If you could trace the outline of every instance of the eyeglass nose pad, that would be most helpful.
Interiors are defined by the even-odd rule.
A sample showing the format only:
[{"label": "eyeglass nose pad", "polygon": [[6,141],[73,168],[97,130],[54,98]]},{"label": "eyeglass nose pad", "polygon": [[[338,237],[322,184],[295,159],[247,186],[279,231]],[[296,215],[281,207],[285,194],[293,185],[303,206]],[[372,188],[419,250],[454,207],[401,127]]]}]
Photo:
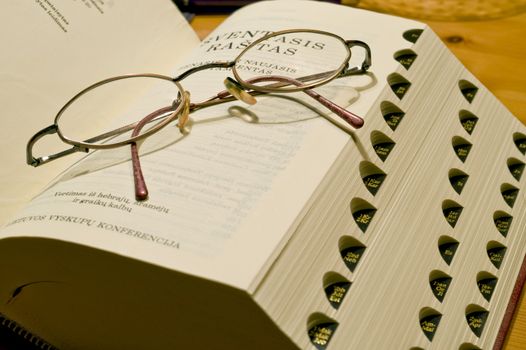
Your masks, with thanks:
[{"label": "eyeglass nose pad", "polygon": [[246,103],[250,105],[254,105],[257,102],[255,98],[243,89],[243,88],[238,82],[233,79],[229,77],[228,77],[224,80],[224,84],[228,92],[237,99]]},{"label": "eyeglass nose pad", "polygon": [[[179,121],[177,125],[181,133],[186,133],[186,131],[185,127],[187,124],[189,120],[190,108],[190,94],[187,90],[183,92],[184,95],[182,99],[183,103],[184,104],[179,117],[178,118]],[[180,96],[178,100],[181,100]]]}]

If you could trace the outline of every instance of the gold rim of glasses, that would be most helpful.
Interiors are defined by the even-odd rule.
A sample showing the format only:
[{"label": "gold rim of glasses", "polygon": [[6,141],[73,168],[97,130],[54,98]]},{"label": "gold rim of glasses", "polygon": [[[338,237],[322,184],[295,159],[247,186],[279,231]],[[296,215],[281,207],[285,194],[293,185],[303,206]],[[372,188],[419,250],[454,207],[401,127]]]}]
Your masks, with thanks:
[{"label": "gold rim of glasses", "polygon": [[[61,140],[68,144],[81,148],[96,149],[107,149],[119,147],[127,145],[131,143],[139,141],[155,133],[177,118],[181,109],[183,108],[184,103],[174,103],[175,110],[159,114],[156,120],[162,120],[143,133],[130,137],[125,140],[115,142],[99,143],[93,143],[88,140],[82,141],[72,139],[64,134],[61,129],[59,121],[64,112],[77,100],[88,92],[103,85],[116,81],[133,78],[151,78],[169,81],[173,83],[179,91],[179,95],[178,99],[184,99],[184,90],[180,83],[174,80],[173,77],[158,74],[148,73],[131,74],[107,78],[89,86],[81,91],[68,101],[60,110],[55,117],[54,122],[57,127],[57,134]],[[102,135],[98,135],[98,139],[108,139],[113,136],[118,135],[125,131],[132,130],[137,126],[140,120]]]},{"label": "gold rim of glasses", "polygon": [[[345,40],[338,35],[325,31],[313,29],[287,29],[262,36],[251,43],[236,56],[234,60],[212,62],[193,67],[174,77],[151,73],[130,74],[111,77],[90,85],[75,95],[59,110],[54,119],[54,123],[36,133],[29,141],[26,147],[26,162],[34,167],[79,151],[87,152],[91,149],[108,149],[131,145],[132,158],[136,195],[137,200],[145,200],[148,196],[148,191],[142,175],[136,142],[144,139],[159,131],[182,115],[187,117],[190,112],[214,105],[239,99],[250,104],[255,102],[254,96],[267,93],[283,93],[304,91],[308,95],[336,114],[353,127],[358,128],[363,125],[363,119],[351,112],[331,102],[311,89],[329,82],[337,78],[366,73],[371,64],[371,54],[369,46],[361,40]],[[175,84],[177,94],[169,105],[153,111],[139,120],[85,140],[75,140],[64,134],[64,125],[59,124],[65,111],[76,101],[90,91],[105,84],[132,78],[154,78]],[[246,72],[240,73],[243,57],[251,60],[251,56],[245,56],[249,50],[258,50],[257,45],[267,40],[292,33],[311,33],[331,38],[342,45],[341,63],[334,63],[335,67],[309,75],[298,77],[264,74],[242,78]],[[225,85],[226,89],[201,102],[190,103],[189,93],[185,91],[180,82],[189,76],[203,70],[217,68],[230,69],[235,79],[227,78]],[[42,137],[56,133],[64,143],[74,146],[60,152],[36,158],[33,155],[33,146]],[[351,48],[357,46],[365,49],[365,57],[360,66],[350,67]],[[126,132],[132,132],[130,136],[126,135],[126,140],[113,138]],[[179,128],[183,131],[184,123],[179,120]],[[149,125],[148,129],[141,131],[145,125]],[[329,57],[334,58],[332,50]],[[304,39],[299,34],[297,39]],[[265,82],[269,84],[257,85]],[[291,63],[295,63],[293,57]]]},{"label": "gold rim of glasses", "polygon": [[[343,38],[336,34],[324,31],[312,29],[289,29],[275,32],[264,36],[256,40],[244,49],[234,60],[234,64],[232,68],[232,72],[237,81],[244,87],[257,91],[266,93],[279,92],[296,92],[319,86],[331,81],[337,77],[346,67],[351,57],[351,51],[347,43]],[[271,38],[291,33],[313,33],[331,37],[338,40],[346,50],[346,55],[339,67],[333,70],[331,74],[326,75],[323,79],[320,79],[312,83],[306,83],[299,86],[292,87],[288,86],[284,89],[282,84],[271,84],[266,86],[256,85],[249,82],[242,78],[237,69],[237,65],[244,55],[258,44]],[[320,78],[319,74],[316,78]]]}]

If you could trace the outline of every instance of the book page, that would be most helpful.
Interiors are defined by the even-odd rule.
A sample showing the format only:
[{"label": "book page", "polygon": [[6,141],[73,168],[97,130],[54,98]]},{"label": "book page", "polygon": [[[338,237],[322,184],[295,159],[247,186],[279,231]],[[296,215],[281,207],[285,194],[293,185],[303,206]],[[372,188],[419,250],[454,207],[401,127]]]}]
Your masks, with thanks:
[{"label": "book page", "polygon": [[[121,74],[149,72],[169,74],[176,63],[200,41],[172,2],[165,0],[148,1],[56,0],[37,0],[33,1],[11,1],[2,3],[0,13],[0,39],[3,53],[0,57],[0,98],[3,114],[0,136],[2,152],[1,157],[0,181],[2,188],[0,199],[0,226],[35,195],[55,176],[79,157],[71,156],[35,169],[26,164],[25,146],[33,134],[51,124],[57,112],[72,96],[85,87],[102,79]],[[46,140],[50,149],[36,149],[38,155],[45,155],[47,151],[59,151],[66,148],[55,135]]]},{"label": "book page", "polygon": [[[132,171],[127,147],[114,151],[97,152],[64,174],[63,179],[40,196],[16,218],[8,223],[3,235],[29,235],[51,237],[88,245],[242,288],[247,288],[288,238],[287,234],[298,217],[309,207],[314,191],[345,145],[352,141],[353,130],[343,131],[327,120],[336,116],[299,92],[282,96],[260,97],[256,105],[250,107],[240,102],[219,105],[193,113],[190,133],[182,136],[175,126],[170,126],[141,145],[143,171],[150,190],[149,200],[142,202],[134,201]],[[345,38],[366,41],[373,51],[373,71],[379,84],[369,76],[342,78],[315,90],[358,115],[365,115],[384,87],[387,74],[392,71],[397,61],[374,61],[374,56],[389,57],[404,44],[401,33],[407,29],[422,25],[415,22],[322,3],[301,1],[259,2],[238,12],[200,44],[180,71],[208,62],[234,59],[248,41],[271,31],[292,28],[313,28],[333,32]],[[184,88],[190,92],[192,101],[200,101],[224,89],[221,82],[232,73],[224,69],[216,69],[197,73],[182,81]],[[382,21],[391,21],[400,28],[399,41],[379,36],[378,26],[369,25],[376,20],[380,26]]]}]

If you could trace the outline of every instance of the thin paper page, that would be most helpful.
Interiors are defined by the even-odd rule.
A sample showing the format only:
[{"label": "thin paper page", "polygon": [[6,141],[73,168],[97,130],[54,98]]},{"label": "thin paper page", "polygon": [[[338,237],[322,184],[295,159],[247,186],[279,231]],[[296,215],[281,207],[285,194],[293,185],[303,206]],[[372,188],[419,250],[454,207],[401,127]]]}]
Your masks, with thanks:
[{"label": "thin paper page", "polygon": [[[291,226],[310,203],[312,194],[342,149],[351,139],[349,135],[327,121],[328,110],[300,92],[282,97],[270,96],[263,98],[252,108],[238,102],[205,109],[192,115],[193,122],[190,134],[180,135],[173,125],[142,144],[142,162],[151,197],[147,202],[139,203],[133,199],[131,168],[127,149],[95,154],[66,175],[67,180],[60,182],[40,197],[7,228],[9,234],[42,235],[89,245],[242,288],[248,288],[280,246],[286,242]],[[373,35],[378,29],[364,26],[368,19],[361,11],[316,3],[292,2],[260,3],[243,10],[222,26],[204,42],[182,69],[217,60],[233,59],[249,39],[238,37],[293,27],[309,27],[333,31],[347,39],[365,40],[379,57],[389,56],[400,47],[400,42]],[[357,114],[365,115],[384,85],[371,83],[371,77],[351,77],[342,79],[317,89],[325,96]],[[231,73],[227,70],[216,69],[197,73],[181,83],[191,93],[192,101],[199,101],[223,89],[222,80]],[[384,64],[377,62],[372,71],[382,83],[395,60]],[[392,18],[400,27],[400,33],[392,33],[398,38],[404,30],[413,26],[413,22]],[[332,23],[324,22],[318,14],[321,9],[326,12]],[[302,8],[301,17],[289,17],[298,5]],[[210,49],[212,40],[216,43],[223,49]],[[358,18],[354,25],[348,26],[349,18]],[[42,232],[42,224],[46,222],[46,233]],[[273,14],[269,18],[260,13]]]},{"label": "thin paper page", "polygon": [[[0,35],[3,53],[0,57],[0,100],[3,116],[0,134],[2,152],[0,178],[2,189],[0,200],[0,226],[36,194],[55,176],[78,157],[73,156],[35,169],[25,163],[25,147],[28,140],[36,132],[51,124],[58,110],[75,94],[88,85],[105,78],[121,74],[149,72],[169,74],[178,61],[200,41],[174,5],[169,1],[90,1],[38,0],[34,1],[11,1],[3,3],[0,15]],[[48,145],[56,152],[66,148],[59,140]],[[37,155],[43,155],[50,149],[36,149]]]}]

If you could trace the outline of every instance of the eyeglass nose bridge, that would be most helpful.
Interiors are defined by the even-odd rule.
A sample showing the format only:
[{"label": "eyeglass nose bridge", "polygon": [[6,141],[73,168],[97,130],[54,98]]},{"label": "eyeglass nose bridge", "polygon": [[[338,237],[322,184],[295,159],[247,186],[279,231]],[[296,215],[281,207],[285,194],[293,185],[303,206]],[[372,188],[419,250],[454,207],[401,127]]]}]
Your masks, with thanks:
[{"label": "eyeglass nose bridge", "polygon": [[60,152],[46,156],[40,157],[37,158],[33,156],[33,148],[36,143],[41,139],[46,136],[56,134],[58,131],[58,127],[55,123],[51,125],[46,127],[35,134],[28,142],[26,148],[26,163],[31,166],[36,167],[67,155],[77,152],[89,152],[88,148],[83,148],[76,146],[70,148]]},{"label": "eyeglass nose bridge", "polygon": [[250,105],[253,105],[257,103],[256,99],[245,90],[242,85],[235,80],[229,77],[227,77],[224,81],[224,85],[227,91],[233,96],[237,99],[246,103]]},{"label": "eyeglass nose bridge", "polygon": [[221,61],[219,62],[213,62],[204,64],[194,67],[191,68],[185,71],[179,75],[171,79],[174,82],[179,82],[189,76],[197,72],[209,69],[218,68],[232,68],[236,63],[236,61]]},{"label": "eyeglass nose bridge", "polygon": [[175,109],[178,103],[183,103],[183,107],[178,118],[179,120],[177,125],[181,133],[184,134],[188,132],[185,128],[189,121],[189,116],[191,108],[190,99],[190,92],[186,90],[183,92],[183,96],[178,96],[177,104],[175,100],[173,104],[174,109]]}]

